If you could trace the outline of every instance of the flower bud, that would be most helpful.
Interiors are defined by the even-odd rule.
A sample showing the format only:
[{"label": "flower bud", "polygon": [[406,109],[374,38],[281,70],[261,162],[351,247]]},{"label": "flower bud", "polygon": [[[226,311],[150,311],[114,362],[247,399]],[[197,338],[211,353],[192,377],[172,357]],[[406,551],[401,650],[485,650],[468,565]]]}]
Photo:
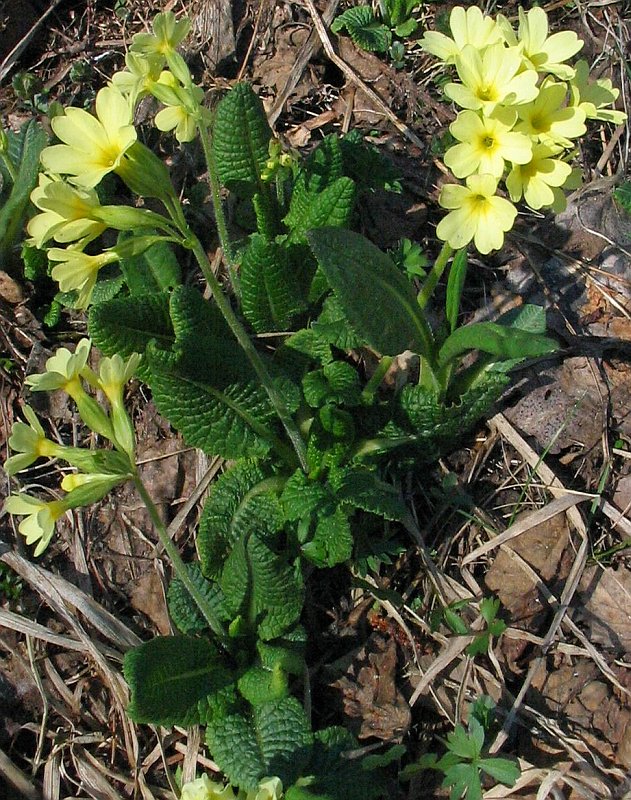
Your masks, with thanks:
[{"label": "flower bud", "polygon": [[126,152],[124,157],[116,171],[130,189],[141,197],[155,197],[167,202],[176,198],[167,167],[149,148],[139,142],[135,142]]}]

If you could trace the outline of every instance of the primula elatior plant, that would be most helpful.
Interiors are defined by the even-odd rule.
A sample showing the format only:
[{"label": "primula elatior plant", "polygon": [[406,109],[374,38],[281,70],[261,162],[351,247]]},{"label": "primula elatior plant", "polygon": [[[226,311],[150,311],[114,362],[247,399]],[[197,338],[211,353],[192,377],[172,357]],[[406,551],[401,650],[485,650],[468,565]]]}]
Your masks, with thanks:
[{"label": "primula elatior plant", "polygon": [[[470,239],[482,253],[499,246],[515,219],[515,206],[495,192],[509,165],[508,187],[529,195],[537,175],[557,190],[570,167],[559,156],[567,137],[580,135],[586,115],[602,115],[606,86],[572,78],[563,62],[551,64],[552,39],[541,38],[540,15],[523,15],[519,33],[470,9],[452,14],[453,39],[427,34],[424,46],[455,66],[463,83],[448,85],[448,94],[466,105],[452,132],[459,141],[447,161],[467,185],[445,187],[440,200],[450,211],[437,229],[446,242],[434,264],[422,267],[419,254],[408,241],[393,259],[352,229],[356,199],[362,192],[381,190],[392,176],[357,134],[327,136],[304,160],[286,152],[273,136],[260,101],[248,84],[236,84],[210,114],[177,48],[189,27],[170,12],[157,15],[152,32],[135,37],[123,69],[97,95],[94,114],[70,107],[52,121],[58,142],[42,149],[39,185],[32,175],[34,214],[27,225],[31,247],[45,249],[64,304],[89,311],[89,338],[50,357],[44,373],[26,379],[32,391],[66,391],[86,426],[100,438],[101,449],[70,447],[51,441],[28,405],[13,429],[6,471],[13,476],[43,457],[64,460],[72,469],[51,501],[20,493],[6,501],[7,512],[24,517],[18,528],[39,555],[49,545],[57,519],[70,510],[96,502],[117,485],[131,480],[145,503],[175,571],[167,597],[177,635],[152,639],[127,654],[123,670],[131,690],[130,716],[139,723],[205,726],[207,746],[226,779],[221,783],[204,776],[181,788],[184,800],[217,798],[367,800],[387,794],[386,768],[402,754],[397,748],[369,759],[348,756],[358,745],[343,727],[316,728],[301,701],[308,634],[302,623],[306,583],[317,569],[345,563],[375,567],[397,549],[384,535],[384,521],[411,523],[399,484],[409,468],[436,458],[484,415],[505,389],[510,369],[525,359],[554,352],[557,344],[545,335],[544,310],[528,305],[493,322],[459,325]],[[135,375],[149,386],[158,409],[193,447],[233,462],[214,484],[197,532],[198,559],[183,563],[136,468],[134,430],[124,404],[124,386]],[[181,142],[200,140],[227,277],[223,287],[211,267],[192,206],[181,201],[164,163],[142,142],[132,122],[137,103],[149,93],[163,104],[154,122]],[[105,176],[117,176],[137,198],[131,206],[108,204]],[[230,191],[242,227],[251,221],[250,234],[231,239],[221,194]],[[548,92],[565,85],[577,87],[561,117],[551,110]],[[190,274],[183,279],[179,255],[191,252],[208,289],[209,300]],[[547,113],[558,144],[531,131]],[[448,266],[444,309],[437,306],[433,292]],[[92,343],[103,353],[98,368],[89,365]],[[502,633],[492,614],[488,636]],[[576,45],[569,33],[562,54]],[[504,55],[511,69],[497,69]]]}]

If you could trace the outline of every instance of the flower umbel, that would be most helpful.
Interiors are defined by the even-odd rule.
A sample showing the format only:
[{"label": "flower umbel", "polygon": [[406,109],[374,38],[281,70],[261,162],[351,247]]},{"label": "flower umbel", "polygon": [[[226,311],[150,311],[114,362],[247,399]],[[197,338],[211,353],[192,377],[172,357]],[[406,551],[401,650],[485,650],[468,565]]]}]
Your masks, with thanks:
[{"label": "flower umbel", "polygon": [[464,178],[476,172],[489,174],[499,179],[504,172],[505,160],[515,164],[524,164],[530,160],[532,153],[532,141],[526,136],[511,130],[517,116],[515,112],[498,108],[491,116],[482,116],[474,111],[466,110],[460,113],[454,123],[450,124],[450,132],[461,143],[450,148],[445,155],[444,161],[457,178]]},{"label": "flower umbel", "polygon": [[45,148],[41,155],[42,164],[50,172],[68,175],[73,183],[88,188],[96,186],[107,173],[117,170],[125,153],[136,141],[137,135],[131,120],[131,107],[129,101],[112,85],[99,90],[96,99],[96,117],[82,109],[69,107],[65,110],[65,114],[54,118],[51,123],[54,132],[63,143]]},{"label": "flower umbel", "polygon": [[437,236],[455,249],[463,247],[472,240],[480,253],[485,254],[502,246],[505,232],[512,228],[517,212],[516,208],[506,199],[496,196],[498,179],[490,175],[471,175],[466,180],[466,186],[450,184],[444,186],[439,197],[440,205],[452,211],[437,226]]}]

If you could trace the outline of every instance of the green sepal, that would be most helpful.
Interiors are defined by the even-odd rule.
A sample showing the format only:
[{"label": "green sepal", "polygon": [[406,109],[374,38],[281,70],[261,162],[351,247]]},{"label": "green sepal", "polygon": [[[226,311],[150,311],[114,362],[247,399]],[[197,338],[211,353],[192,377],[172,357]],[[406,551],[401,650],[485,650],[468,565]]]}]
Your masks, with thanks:
[{"label": "green sepal", "polygon": [[309,760],[313,743],[313,737],[308,720],[302,707],[295,698],[289,696],[244,711],[232,713],[210,724],[207,729],[206,738],[212,757],[231,784],[247,791],[257,789],[260,779],[272,775],[279,777],[285,787],[294,783]]},{"label": "green sepal", "polygon": [[159,636],[127,652],[123,665],[123,673],[131,691],[131,701],[127,710],[130,717],[136,723],[189,726],[206,722],[213,712],[225,702],[222,698],[234,683],[234,675],[215,647],[207,640],[183,636],[163,637]]},{"label": "green sepal", "polygon": [[259,179],[269,157],[269,143],[272,137],[272,132],[267,120],[262,103],[248,83],[241,83],[235,85],[219,103],[215,112],[212,129],[212,151],[219,177],[223,185],[241,197],[251,198],[258,189],[266,190]]}]

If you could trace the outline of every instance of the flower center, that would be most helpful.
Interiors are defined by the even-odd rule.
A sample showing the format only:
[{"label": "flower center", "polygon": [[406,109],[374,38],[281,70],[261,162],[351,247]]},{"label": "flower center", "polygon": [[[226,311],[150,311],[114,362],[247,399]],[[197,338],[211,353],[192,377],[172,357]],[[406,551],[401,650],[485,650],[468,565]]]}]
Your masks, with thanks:
[{"label": "flower center", "polygon": [[478,98],[483,101],[493,101],[497,99],[497,94],[493,86],[486,85],[482,85],[478,91]]},{"label": "flower center", "polygon": [[493,137],[488,135],[482,139],[482,144],[484,148],[488,149],[492,149],[495,145],[495,141]]}]

